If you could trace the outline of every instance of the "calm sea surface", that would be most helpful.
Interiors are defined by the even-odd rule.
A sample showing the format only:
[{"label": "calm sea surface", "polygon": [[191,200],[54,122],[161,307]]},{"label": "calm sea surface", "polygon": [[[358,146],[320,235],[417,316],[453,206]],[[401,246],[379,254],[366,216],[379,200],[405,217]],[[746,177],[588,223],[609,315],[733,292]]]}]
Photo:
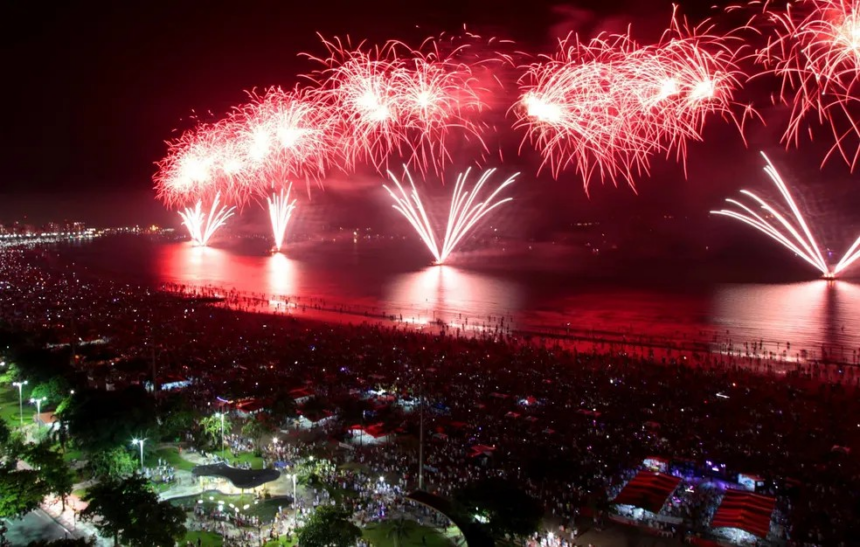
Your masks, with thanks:
[{"label": "calm sea surface", "polygon": [[731,342],[735,350],[743,348],[744,343],[763,342],[766,350],[782,352],[790,342],[792,356],[803,349],[817,357],[824,346],[831,356],[851,364],[860,345],[860,286],[856,282],[815,280],[777,284],[701,282],[685,287],[679,279],[647,284],[616,278],[609,280],[575,274],[551,260],[504,256],[472,257],[459,265],[429,266],[420,248],[400,241],[342,241],[294,245],[284,254],[269,255],[261,241],[239,241],[215,248],[196,248],[185,242],[159,242],[140,237],[103,238],[80,246],[64,248],[61,252],[96,274],[122,279],[218,287],[263,295],[263,299],[323,299],[330,308],[344,306],[352,311],[393,314],[408,321],[427,322],[439,319],[451,324],[494,325],[504,316],[506,325],[523,330],[587,335],[612,333],[615,339],[669,338],[710,342],[714,349]]}]

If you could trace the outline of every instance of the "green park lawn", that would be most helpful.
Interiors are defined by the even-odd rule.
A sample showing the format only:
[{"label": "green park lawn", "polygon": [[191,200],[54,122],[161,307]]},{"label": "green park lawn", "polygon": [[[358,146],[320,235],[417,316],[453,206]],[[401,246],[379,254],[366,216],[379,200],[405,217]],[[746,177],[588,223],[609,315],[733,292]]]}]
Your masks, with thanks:
[{"label": "green park lawn", "polygon": [[[406,520],[406,535],[400,539],[400,547],[453,547],[453,543],[437,529],[420,525],[412,520]],[[373,547],[393,547],[395,538],[389,536],[389,532],[393,524],[390,520],[381,523],[370,525],[363,529],[363,536]],[[422,539],[426,539],[426,544]]]},{"label": "green park lawn", "polygon": [[[18,389],[10,385],[0,387],[0,418],[7,422],[10,428],[17,428],[20,423]],[[24,402],[23,411],[23,423],[26,425],[32,424],[36,408],[28,402],[30,395],[30,386],[24,386],[22,393],[22,398]]]},{"label": "green park lawn", "polygon": [[170,465],[180,470],[191,471],[195,465],[195,464],[183,458],[176,447],[163,447],[149,454],[146,459],[147,466],[153,467],[157,465],[159,458],[165,461]]},{"label": "green park lawn", "polygon": [[78,448],[74,448],[68,447],[63,454],[63,458],[65,462],[69,463],[75,460],[79,460],[83,458],[83,451]]},{"label": "green park lawn", "polygon": [[250,463],[252,469],[263,469],[263,458],[261,457],[255,456],[253,452],[245,452],[240,454],[235,458],[230,457],[229,460],[232,464],[236,465],[240,463]]},{"label": "green park lawn", "polygon": [[204,532],[197,531],[193,532],[188,532],[180,545],[184,545],[189,542],[196,547],[198,539],[200,539],[202,547],[221,547],[223,544],[223,539],[221,535],[213,532]]},{"label": "green park lawn", "polygon": [[284,538],[277,540],[271,540],[265,543],[265,547],[293,547],[297,542],[297,536],[293,534],[292,540],[288,541]]}]

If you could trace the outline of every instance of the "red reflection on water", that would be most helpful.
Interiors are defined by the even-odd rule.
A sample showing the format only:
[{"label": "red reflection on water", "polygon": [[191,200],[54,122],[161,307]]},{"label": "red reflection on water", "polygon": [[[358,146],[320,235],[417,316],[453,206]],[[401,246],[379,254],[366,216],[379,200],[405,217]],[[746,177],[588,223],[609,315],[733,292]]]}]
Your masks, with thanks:
[{"label": "red reflection on water", "polygon": [[765,350],[791,357],[804,350],[811,353],[809,357],[820,357],[822,350],[837,358],[846,357],[850,363],[852,353],[860,344],[858,337],[860,330],[860,286],[849,282],[817,280],[808,282],[779,285],[744,284],[723,286],[715,295],[712,320],[716,325],[725,326],[725,338],[730,337],[736,349],[750,342],[764,342]]},{"label": "red reflection on water", "polygon": [[475,320],[485,322],[496,322],[499,317],[519,308],[521,296],[520,288],[515,283],[474,272],[462,270],[452,266],[441,265],[424,269],[420,271],[401,275],[392,280],[385,298],[389,305],[403,310],[404,319],[420,323],[425,323],[439,319],[448,322],[469,317]]},{"label": "red reflection on water", "polygon": [[195,246],[188,242],[161,246],[158,258],[160,274],[167,280],[175,283],[197,285],[221,284],[226,280],[233,281],[229,276],[224,276],[224,269],[231,263],[231,256],[225,251],[211,247]]},{"label": "red reflection on water", "polygon": [[296,263],[280,253],[275,253],[266,260],[266,266],[268,277],[268,292],[273,295],[282,297],[287,296],[293,296],[297,294],[296,281],[297,268]]}]

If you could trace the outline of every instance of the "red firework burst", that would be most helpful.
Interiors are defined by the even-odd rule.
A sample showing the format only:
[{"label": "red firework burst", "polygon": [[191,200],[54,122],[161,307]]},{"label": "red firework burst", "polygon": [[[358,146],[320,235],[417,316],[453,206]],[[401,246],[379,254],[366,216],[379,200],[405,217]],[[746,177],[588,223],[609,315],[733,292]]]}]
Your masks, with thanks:
[{"label": "red firework burst", "polygon": [[527,128],[526,138],[534,144],[543,157],[542,167],[548,167],[555,176],[572,164],[582,178],[586,188],[594,175],[616,182],[620,178],[632,186],[634,177],[649,170],[650,158],[657,153],[674,154],[680,162],[685,163],[687,141],[700,140],[706,117],[716,112],[730,118],[741,128],[747,116],[754,113],[750,107],[742,107],[743,115],[735,116],[737,104],[734,98],[742,74],[737,65],[740,47],[731,37],[713,34],[707,23],[696,27],[681,24],[673,17],[672,24],[658,45],[642,46],[628,35],[601,35],[586,43],[573,36],[561,42],[557,53],[529,66],[521,81],[521,99],[516,111],[518,126]]},{"label": "red firework burst", "polygon": [[799,145],[799,135],[806,129],[811,137],[813,124],[828,126],[835,140],[824,161],[837,152],[853,170],[860,156],[860,129],[855,121],[857,114],[856,84],[860,75],[860,4],[855,0],[800,0],[787,3],[784,9],[776,9],[767,2],[763,4],[761,18],[769,23],[769,35],[766,45],[757,51],[756,59],[766,70],[783,80],[779,99],[791,107],[791,116],[782,138],[787,145]]},{"label": "red firework burst", "polygon": [[230,119],[235,145],[244,158],[243,176],[251,187],[284,185],[287,179],[319,180],[328,170],[334,145],[330,122],[331,118],[324,103],[311,101],[308,93],[301,90],[285,92],[279,88],[271,88],[261,95],[251,94],[251,102],[236,109]]},{"label": "red firework burst", "polygon": [[342,164],[346,169],[354,169],[357,163],[366,162],[382,170],[391,156],[398,156],[421,171],[440,171],[450,158],[446,143],[450,133],[457,128],[465,138],[481,139],[481,126],[475,119],[484,106],[479,87],[468,64],[455,60],[455,55],[442,55],[432,40],[425,43],[420,50],[411,49],[401,42],[389,41],[381,47],[371,48],[337,41],[324,41],[330,56],[319,60],[326,67],[312,76],[320,85],[313,95],[328,105],[337,128],[339,153]]}]

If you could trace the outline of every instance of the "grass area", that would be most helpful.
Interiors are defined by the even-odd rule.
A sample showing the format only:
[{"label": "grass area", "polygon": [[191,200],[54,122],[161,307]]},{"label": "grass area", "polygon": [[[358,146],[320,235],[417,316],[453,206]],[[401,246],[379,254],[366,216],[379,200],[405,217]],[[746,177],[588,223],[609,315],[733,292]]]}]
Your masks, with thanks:
[{"label": "grass area", "polygon": [[245,452],[240,454],[235,458],[230,457],[229,459],[232,464],[236,465],[240,463],[250,463],[252,469],[263,469],[263,458],[261,457],[255,456],[253,452]]},{"label": "grass area", "polygon": [[146,459],[146,465],[152,467],[156,466],[159,458],[165,461],[170,465],[180,470],[191,471],[195,465],[195,464],[183,458],[180,454],[178,448],[174,447],[164,447],[166,448],[161,448],[150,454]]},{"label": "grass area", "polygon": [[87,491],[87,489],[85,488],[81,488],[83,489],[73,490],[72,494],[82,499],[85,495]]},{"label": "grass area", "polygon": [[234,507],[238,507],[241,514],[253,516],[257,516],[263,522],[271,522],[279,509],[289,506],[290,500],[286,498],[274,498],[258,500],[253,494],[235,495],[226,495],[215,492],[206,492],[201,495],[186,496],[170,499],[171,504],[189,509],[199,504],[202,499],[204,510],[208,512],[217,508],[220,502],[224,511],[234,512]]},{"label": "grass area", "polygon": [[83,451],[77,448],[67,448],[63,456],[63,460],[68,463],[74,460],[79,460],[83,458]]},{"label": "grass area", "polygon": [[[405,520],[405,535],[400,538],[400,547],[453,547],[453,543],[437,529],[420,525],[414,521]],[[363,536],[373,547],[394,547],[394,538],[388,535],[394,524],[392,521],[385,521],[363,528]]]},{"label": "grass area", "polygon": [[155,492],[160,494],[165,492],[169,490],[173,485],[168,483],[154,483],[150,482],[150,485]]},{"label": "grass area", "polygon": [[[0,388],[0,418],[7,422],[11,429],[17,428],[20,424],[18,388],[10,385]],[[28,402],[30,397],[31,386],[25,385],[22,390],[23,410],[23,421],[24,425],[32,424],[36,408]]]},{"label": "grass area", "polygon": [[292,547],[297,544],[297,535],[294,534],[291,541],[287,541],[284,537],[278,540],[271,540],[265,543],[265,547]]},{"label": "grass area", "polygon": [[205,532],[197,531],[195,532],[188,532],[183,541],[180,542],[180,545],[184,545],[189,542],[196,547],[199,538],[200,542],[201,547],[223,547],[223,539],[221,535],[213,532]]}]

